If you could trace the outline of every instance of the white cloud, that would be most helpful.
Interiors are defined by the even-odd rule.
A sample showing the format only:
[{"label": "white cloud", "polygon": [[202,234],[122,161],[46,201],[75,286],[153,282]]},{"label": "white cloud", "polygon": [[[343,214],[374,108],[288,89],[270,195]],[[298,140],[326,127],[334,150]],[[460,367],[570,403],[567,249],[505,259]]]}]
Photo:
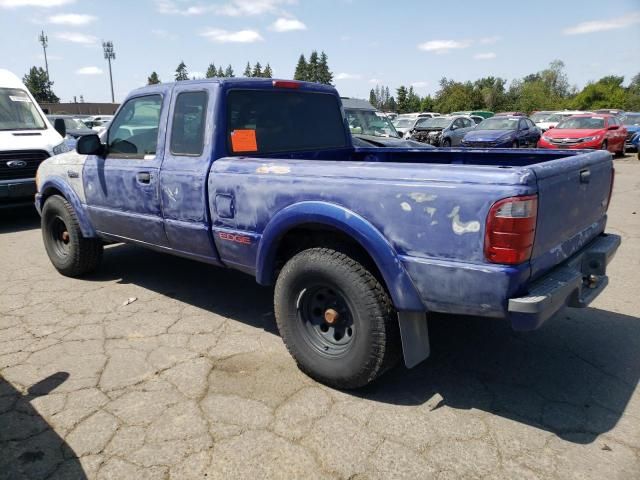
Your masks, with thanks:
[{"label": "white cloud", "polygon": [[167,0],[156,0],[156,7],[158,12],[162,14],[189,16],[197,16],[206,13],[215,9],[216,5],[189,4],[183,1]]},{"label": "white cloud", "polygon": [[59,32],[55,34],[55,37],[61,40],[80,44],[89,45],[97,43],[98,39],[97,37],[77,32]]},{"label": "white cloud", "polygon": [[346,73],[342,72],[344,73],[338,73],[334,78],[337,80],[358,80],[362,78],[363,77],[359,74],[354,74]]},{"label": "white cloud", "polygon": [[411,86],[415,88],[426,88],[429,84],[428,82],[424,81],[418,81],[411,83]]},{"label": "white cloud", "polygon": [[94,66],[86,66],[88,67],[83,67],[75,71],[77,72],[74,73],[81,75],[99,75],[103,73],[103,70],[98,67]]},{"label": "white cloud", "polygon": [[451,50],[456,49],[461,49],[466,48],[470,46],[470,41],[443,40],[433,40],[418,45],[418,49],[425,51],[433,52],[437,54],[442,54],[447,53]]},{"label": "white cloud", "polygon": [[368,80],[369,83],[374,84],[380,84],[381,82],[381,80],[376,78],[372,78]]},{"label": "white cloud", "polygon": [[591,33],[612,30],[625,28],[636,24],[640,24],[640,12],[633,12],[633,13],[620,17],[603,20],[599,20],[583,22],[563,30],[564,35],[574,35]]},{"label": "white cloud", "polygon": [[307,26],[299,20],[292,18],[288,18],[280,17],[271,25],[270,29],[277,32],[285,32],[299,30],[306,30]]},{"label": "white cloud", "polygon": [[53,24],[75,26],[82,26],[93,22],[98,18],[92,15],[80,14],[69,13],[71,14],[62,14],[54,15],[49,17],[48,21]]},{"label": "white cloud", "polygon": [[39,7],[46,8],[57,7],[69,4],[75,2],[75,0],[0,0],[0,8],[7,8],[30,7]]},{"label": "white cloud", "polygon": [[251,43],[264,40],[258,31],[252,30],[229,31],[221,29],[210,29],[200,34],[204,37],[212,41],[219,43]]},{"label": "white cloud", "polygon": [[291,5],[297,3],[297,0],[231,0],[228,4],[223,5],[215,11],[221,15],[234,16],[259,15],[269,13],[282,13],[279,8],[283,5]]},{"label": "white cloud", "polygon": [[501,37],[499,36],[492,36],[488,37],[480,38],[479,43],[487,45],[489,44],[493,44],[501,40]]},{"label": "white cloud", "polygon": [[485,53],[481,53],[475,54],[473,58],[477,60],[488,60],[496,58],[497,55],[493,52],[487,52]]}]

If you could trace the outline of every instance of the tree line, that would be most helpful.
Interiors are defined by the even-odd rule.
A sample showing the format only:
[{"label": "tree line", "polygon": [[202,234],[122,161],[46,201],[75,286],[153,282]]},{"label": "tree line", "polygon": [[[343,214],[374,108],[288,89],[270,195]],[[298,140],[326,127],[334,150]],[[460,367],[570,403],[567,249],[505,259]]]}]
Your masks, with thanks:
[{"label": "tree line", "polygon": [[429,95],[422,97],[415,92],[414,88],[402,85],[396,89],[396,97],[390,96],[388,87],[378,86],[370,91],[369,100],[371,104],[381,110],[402,113],[422,111],[434,111],[444,113],[467,110],[520,111],[528,113],[537,110],[560,110],[564,109],[591,110],[602,108],[620,108],[627,111],[640,111],[640,73],[635,75],[628,86],[624,86],[624,76],[610,75],[589,83],[581,91],[570,85],[562,60],[554,60],[546,69],[512,81],[507,89],[507,79],[492,76],[484,77],[474,81],[460,82],[444,77],[440,80],[438,91],[433,96]]}]

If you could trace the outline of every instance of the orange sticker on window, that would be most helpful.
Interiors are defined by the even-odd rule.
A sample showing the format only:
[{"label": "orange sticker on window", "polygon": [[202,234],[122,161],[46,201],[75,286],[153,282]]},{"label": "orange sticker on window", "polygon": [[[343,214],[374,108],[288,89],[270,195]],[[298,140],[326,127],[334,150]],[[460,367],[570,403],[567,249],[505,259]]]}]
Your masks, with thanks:
[{"label": "orange sticker on window", "polygon": [[256,131],[251,129],[241,129],[239,130],[233,130],[231,133],[231,138],[232,148],[233,152],[258,152],[256,136]]}]

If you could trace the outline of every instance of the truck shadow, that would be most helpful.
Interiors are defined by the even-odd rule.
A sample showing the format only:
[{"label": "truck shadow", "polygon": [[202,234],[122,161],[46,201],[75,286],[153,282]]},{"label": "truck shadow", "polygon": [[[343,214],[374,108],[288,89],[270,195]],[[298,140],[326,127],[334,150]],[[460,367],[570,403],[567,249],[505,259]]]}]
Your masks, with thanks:
[{"label": "truck shadow", "polygon": [[[486,318],[431,315],[429,322],[432,353],[429,359],[410,371],[401,366],[387,373],[367,388],[347,393],[376,402],[399,405],[422,405],[434,397],[440,399],[435,408],[445,405],[457,409],[478,409],[548,431],[575,443],[590,443],[617,424],[632,396],[640,378],[640,322],[638,318],[593,308],[567,310],[550,321],[539,331],[524,333],[514,332],[507,322]],[[87,279],[97,281],[119,279],[120,283],[131,283],[277,335],[273,309],[272,289],[259,286],[250,276],[126,245],[113,245],[106,249],[104,262],[98,273]]]},{"label": "truck shadow", "polygon": [[35,208],[32,206],[26,206],[3,210],[0,210],[0,234],[24,231],[40,228],[40,218]]},{"label": "truck shadow", "polygon": [[60,478],[87,479],[84,471],[75,453],[41,416],[31,403],[36,398],[47,395],[69,377],[68,372],[59,372],[42,380],[30,388],[26,394],[21,393],[0,376],[0,428],[0,479],[38,479],[51,477],[54,473]]}]

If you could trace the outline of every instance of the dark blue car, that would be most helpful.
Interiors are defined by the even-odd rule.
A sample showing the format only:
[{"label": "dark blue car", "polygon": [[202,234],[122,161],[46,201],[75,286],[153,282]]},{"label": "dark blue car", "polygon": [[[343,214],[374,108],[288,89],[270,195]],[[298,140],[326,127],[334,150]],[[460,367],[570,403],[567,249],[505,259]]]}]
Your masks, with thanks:
[{"label": "dark blue car", "polygon": [[463,139],[461,145],[465,147],[488,148],[535,148],[541,135],[540,131],[528,117],[518,116],[494,116],[483,121],[473,130],[466,134]]},{"label": "dark blue car", "polygon": [[633,143],[633,138],[640,133],[640,112],[626,112],[622,119],[624,127],[627,129],[626,144],[626,149],[638,150],[637,145]]}]

